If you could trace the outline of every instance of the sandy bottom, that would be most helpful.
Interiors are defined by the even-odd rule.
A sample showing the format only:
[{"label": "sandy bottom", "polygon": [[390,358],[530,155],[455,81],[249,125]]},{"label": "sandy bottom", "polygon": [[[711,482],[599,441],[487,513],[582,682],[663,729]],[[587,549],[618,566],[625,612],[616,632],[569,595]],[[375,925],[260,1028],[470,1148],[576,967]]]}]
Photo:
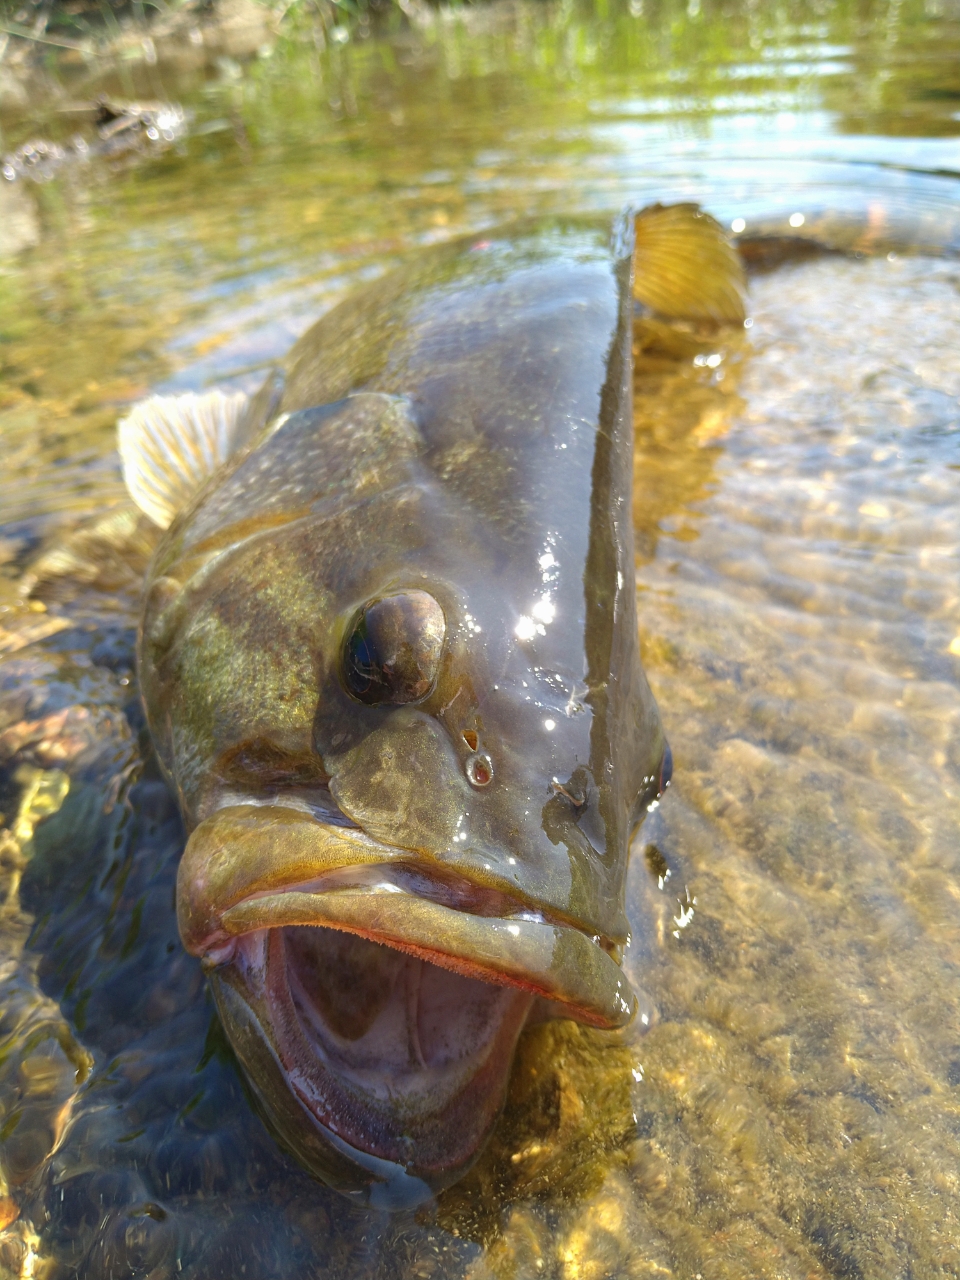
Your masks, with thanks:
[{"label": "sandy bottom", "polygon": [[[132,792],[130,808],[104,816],[77,785],[57,799],[55,770],[20,776],[20,824],[2,856],[8,894],[24,847],[32,857],[21,896],[35,918],[41,997],[21,949],[25,917],[8,914],[4,1061],[0,1065],[0,1156],[7,1183],[0,1214],[25,1211],[0,1244],[0,1263],[15,1272],[46,1259],[42,1275],[231,1277],[305,1276],[622,1278],[927,1280],[960,1272],[960,444],[960,267],[940,261],[822,259],[757,280],[746,346],[727,345],[720,366],[641,362],[637,383],[638,583],[645,658],[675,755],[674,786],[638,837],[629,886],[635,937],[627,962],[645,995],[650,1025],[615,1038],[554,1022],[524,1033],[507,1111],[480,1166],[425,1212],[392,1218],[350,1210],[279,1154],[245,1100],[195,964],[178,949],[169,898],[180,828],[161,783],[147,778]],[[35,679],[64,690],[60,704],[99,698],[98,740],[126,741],[110,709],[129,701],[122,633],[113,664],[82,665],[92,641],[63,631]],[[73,841],[107,823],[117,852],[98,875],[57,853],[57,822]],[[109,769],[91,756],[90,786]],[[59,808],[31,841],[32,822]]]}]

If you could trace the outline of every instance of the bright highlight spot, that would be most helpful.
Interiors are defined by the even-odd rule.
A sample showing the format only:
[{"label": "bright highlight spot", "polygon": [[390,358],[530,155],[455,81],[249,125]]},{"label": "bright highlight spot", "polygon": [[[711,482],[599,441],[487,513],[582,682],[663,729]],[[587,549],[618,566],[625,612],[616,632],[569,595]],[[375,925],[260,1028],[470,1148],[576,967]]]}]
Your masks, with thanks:
[{"label": "bright highlight spot", "polygon": [[533,620],[526,616],[521,616],[516,625],[515,630],[516,637],[521,640],[531,640],[537,633],[537,627]]},{"label": "bright highlight spot", "polygon": [[737,217],[731,223],[731,230],[736,234],[742,233],[745,229],[746,225],[745,219]]},{"label": "bright highlight spot", "polygon": [[866,502],[861,505],[858,510],[859,514],[878,519],[885,519],[890,517],[891,513],[890,509],[884,504],[877,502]]},{"label": "bright highlight spot", "polygon": [[960,657],[960,634],[952,639],[947,650],[952,655]]},{"label": "bright highlight spot", "polygon": [[544,719],[544,725],[545,729],[549,731],[553,731],[556,726],[556,722],[552,719]]},{"label": "bright highlight spot", "polygon": [[805,218],[803,214],[799,212],[794,212],[789,219],[789,225],[792,227],[797,228],[803,225],[805,221]]},{"label": "bright highlight spot", "polygon": [[536,602],[531,611],[534,617],[540,621],[547,624],[551,623],[554,619],[556,612],[555,606],[548,597],[544,597]]}]

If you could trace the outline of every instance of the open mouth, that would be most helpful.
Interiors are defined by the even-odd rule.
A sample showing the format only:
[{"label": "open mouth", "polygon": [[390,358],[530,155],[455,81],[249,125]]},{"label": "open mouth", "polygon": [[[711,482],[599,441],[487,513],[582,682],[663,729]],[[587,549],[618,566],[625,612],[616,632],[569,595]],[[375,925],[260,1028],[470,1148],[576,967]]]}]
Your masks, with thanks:
[{"label": "open mouth", "polygon": [[178,913],[183,944],[212,968],[230,961],[240,938],[258,931],[316,926],[352,934],[470,979],[517,989],[562,1005],[570,1017],[601,1028],[621,1027],[633,1017],[635,996],[620,968],[601,940],[565,921],[553,919],[511,895],[417,863],[415,851],[381,845],[357,829],[328,825],[303,812],[279,805],[241,805],[220,809],[198,826],[188,843],[178,875]]},{"label": "open mouth", "polygon": [[532,1000],[519,990],[469,979],[354,934],[312,926],[290,926],[244,934],[228,978],[250,1003],[290,1091],[339,1152],[392,1188],[393,1199],[411,1195],[410,1178],[436,1191],[458,1176],[478,1154],[501,1109],[516,1042]]},{"label": "open mouth", "polygon": [[535,996],[557,1003],[567,1015],[603,1028],[623,1025],[633,1014],[634,996],[618,965],[598,939],[540,912],[508,892],[470,881],[407,850],[379,844],[358,829],[319,821],[315,814],[279,804],[239,804],[219,809],[195,829],[180,864],[177,899],[181,934],[188,950],[203,958],[228,1032],[274,1130],[304,1163],[334,1185],[382,1207],[411,1206],[458,1178],[478,1155],[503,1105],[516,1042]]}]

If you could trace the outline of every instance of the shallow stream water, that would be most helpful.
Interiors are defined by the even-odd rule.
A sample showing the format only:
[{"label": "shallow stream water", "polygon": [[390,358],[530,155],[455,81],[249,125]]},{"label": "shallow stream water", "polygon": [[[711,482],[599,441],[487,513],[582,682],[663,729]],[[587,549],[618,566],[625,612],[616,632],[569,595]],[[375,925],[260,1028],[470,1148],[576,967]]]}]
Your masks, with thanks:
[{"label": "shallow stream water", "polygon": [[[946,3],[616,5],[596,2],[399,11],[371,22],[295,9],[249,58],[170,53],[157,62],[51,63],[33,104],[2,98],[3,150],[75,129],[63,107],[98,94],[176,99],[191,113],[185,135],[165,148],[63,166],[48,182],[0,182],[0,645],[0,810],[0,1171],[0,1267],[13,1275],[53,1277],[431,1277],[928,1280],[960,1275],[960,8]],[[533,213],[618,209],[655,200],[696,199],[740,235],[766,229],[855,251],[787,259],[751,276],[749,330],[694,361],[638,356],[635,384],[638,587],[644,660],[675,755],[674,785],[638,835],[630,874],[631,968],[648,1021],[617,1037],[552,1022],[525,1033],[504,1118],[477,1169],[425,1211],[391,1216],[360,1212],[312,1181],[279,1151],[249,1106],[196,963],[180,950],[171,901],[181,832],[173,801],[149,767],[136,783],[138,717],[130,659],[137,582],[119,572],[111,599],[17,594],[36,557],[125,500],[113,444],[117,414],[147,391],[258,385],[263,366],[348,290],[424,244]]]}]

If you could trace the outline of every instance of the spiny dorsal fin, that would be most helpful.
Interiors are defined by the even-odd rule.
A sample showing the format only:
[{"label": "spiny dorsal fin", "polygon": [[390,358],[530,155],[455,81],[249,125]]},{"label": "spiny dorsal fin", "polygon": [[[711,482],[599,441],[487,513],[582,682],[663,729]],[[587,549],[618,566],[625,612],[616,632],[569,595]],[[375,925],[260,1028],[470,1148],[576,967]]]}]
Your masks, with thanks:
[{"label": "spiny dorsal fin", "polygon": [[205,478],[226,461],[236,447],[241,417],[249,399],[243,392],[228,393],[214,390],[200,394],[189,393],[177,396],[153,396],[137,404],[129,415],[118,423],[118,441],[125,483],[135,503],[159,528],[166,529]]},{"label": "spiny dorsal fin", "polygon": [[745,317],[745,275],[739,256],[718,222],[693,204],[678,204],[670,206],[653,205],[641,211],[635,220],[634,298],[665,318],[679,320],[707,320],[722,323],[742,323]]}]

